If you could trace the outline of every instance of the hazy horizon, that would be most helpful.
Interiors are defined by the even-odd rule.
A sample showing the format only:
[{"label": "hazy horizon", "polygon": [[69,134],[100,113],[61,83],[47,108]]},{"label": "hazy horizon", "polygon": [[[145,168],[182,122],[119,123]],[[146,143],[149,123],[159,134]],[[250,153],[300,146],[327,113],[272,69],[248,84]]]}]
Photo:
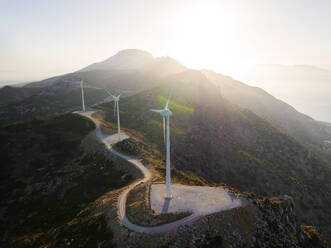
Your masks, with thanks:
[{"label": "hazy horizon", "polygon": [[2,59],[0,63],[0,81],[25,81],[36,80],[75,71],[97,61],[101,61],[121,50],[129,48],[135,48],[149,51],[155,56],[171,56],[190,68],[197,69],[207,68],[234,77],[239,73],[259,64],[306,64],[331,70],[331,36],[329,30],[331,2],[326,0],[311,1],[305,0],[284,1],[263,1],[253,0],[248,2],[243,0],[227,1],[155,1],[110,1],[106,0],[90,1],[60,1],[47,2],[39,0],[31,0],[28,4],[18,1],[3,0],[0,4],[2,20],[0,27],[1,41],[0,52]]},{"label": "hazy horizon", "polygon": [[[299,111],[312,117],[316,120],[330,122],[331,124],[331,114],[329,110],[331,107],[331,102],[329,98],[329,91],[331,79],[331,71],[311,65],[291,65],[269,64],[253,65],[250,71],[243,72],[235,76],[234,79],[255,87],[259,87],[281,100],[291,105]],[[12,84],[8,83],[0,84],[0,88],[6,85],[21,86],[34,80],[30,80],[25,82],[13,81]],[[49,78],[34,79],[37,81]],[[52,75],[50,77],[59,76],[57,75]],[[312,83],[315,87],[312,89]]]},{"label": "hazy horizon", "polygon": [[[252,81],[245,81],[243,75],[251,73],[251,71],[257,67],[262,66],[281,66],[290,67],[303,66],[315,68],[321,70],[327,71],[331,73],[331,69],[324,68],[313,65],[307,64],[273,64],[269,63],[263,64],[257,64],[251,65],[250,70],[248,70],[243,73],[239,73],[236,75],[227,74],[220,71],[213,70],[210,68],[205,67],[195,68],[189,67],[185,64],[178,60],[177,61],[181,63],[189,69],[204,70],[211,70],[217,73],[232,77],[237,80],[240,80],[245,83],[253,86],[257,86],[262,87],[260,83]],[[70,73],[74,72],[94,63],[101,62],[111,57],[117,53],[111,55],[106,57],[102,60],[92,62],[72,71],[65,71],[55,74],[46,74],[42,76],[28,76],[20,78],[14,79],[0,79],[0,87],[13,85],[18,84],[22,84],[36,81],[40,81],[52,77],[59,76]],[[2,75],[5,75],[5,73],[12,73],[9,71],[1,71]],[[166,55],[160,55],[158,57],[168,56]],[[137,49],[135,48],[129,48],[132,49]],[[175,60],[176,58],[171,57]],[[136,50],[141,50],[140,48]],[[150,51],[144,50],[148,52]],[[127,49],[122,49],[125,50]]]},{"label": "hazy horizon", "polygon": [[[307,65],[331,71],[331,37],[328,24],[331,23],[331,2],[326,0],[310,1],[306,0],[280,1],[268,0],[264,1],[254,0],[195,1],[185,0],[179,2],[174,0],[165,1],[111,1],[107,0],[89,1],[67,1],[61,0],[52,2],[37,0],[26,2],[3,0],[0,4],[0,11],[3,20],[0,24],[0,69],[0,88],[4,85],[36,81],[76,71],[93,63],[102,61],[122,50],[132,48],[148,51],[155,57],[170,56],[191,69],[208,69],[232,77],[250,85],[261,87],[278,98],[289,103],[299,110],[315,118],[321,119],[321,114],[315,114],[316,110],[300,107],[308,102],[300,96],[300,92],[292,95],[286,93],[294,87],[287,82],[263,77],[264,72],[254,70],[261,65],[269,64],[278,65]],[[305,79],[306,91],[318,99],[321,93],[308,90],[315,81],[312,77],[311,84]],[[324,112],[328,111],[330,100],[321,105]],[[331,121],[331,117],[323,119]],[[329,91],[322,88],[324,93]]]}]

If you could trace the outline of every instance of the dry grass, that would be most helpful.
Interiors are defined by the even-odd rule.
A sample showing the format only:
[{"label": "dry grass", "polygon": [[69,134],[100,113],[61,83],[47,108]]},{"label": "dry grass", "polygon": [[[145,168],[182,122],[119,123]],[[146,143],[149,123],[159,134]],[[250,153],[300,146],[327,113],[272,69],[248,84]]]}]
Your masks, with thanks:
[{"label": "dry grass", "polygon": [[311,244],[315,247],[323,247],[327,248],[328,246],[327,242],[322,235],[318,232],[314,226],[301,225],[301,230],[303,231],[310,241]]}]

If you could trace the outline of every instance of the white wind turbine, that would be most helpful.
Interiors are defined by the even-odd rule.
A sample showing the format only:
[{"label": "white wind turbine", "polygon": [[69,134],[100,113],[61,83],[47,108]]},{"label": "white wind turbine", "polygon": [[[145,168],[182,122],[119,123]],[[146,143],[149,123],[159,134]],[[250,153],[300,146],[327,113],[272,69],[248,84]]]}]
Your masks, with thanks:
[{"label": "white wind turbine", "polygon": [[84,93],[83,84],[83,80],[81,80],[81,87],[82,101],[82,107],[84,113],[85,111],[85,106]]},{"label": "white wind turbine", "polygon": [[120,121],[119,106],[119,102],[121,94],[117,96],[112,95],[108,90],[105,91],[113,98],[114,102],[114,115],[115,117],[115,112],[117,112],[117,119],[118,135],[118,141],[120,142],[121,139],[120,134]]},{"label": "white wind turbine", "polygon": [[[166,198],[171,198],[171,188],[170,161],[170,126],[169,128],[170,117],[172,113],[168,108],[168,106],[170,98],[170,93],[169,96],[164,108],[160,110],[152,109],[149,110],[160,114],[161,114],[163,118],[163,130],[164,142],[165,140],[165,131],[166,133]],[[166,124],[166,129],[165,127]]]}]

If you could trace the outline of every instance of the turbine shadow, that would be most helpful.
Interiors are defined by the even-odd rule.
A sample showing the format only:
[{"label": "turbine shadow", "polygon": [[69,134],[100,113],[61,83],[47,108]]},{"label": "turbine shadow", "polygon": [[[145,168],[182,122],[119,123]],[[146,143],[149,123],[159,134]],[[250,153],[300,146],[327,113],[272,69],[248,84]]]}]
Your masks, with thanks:
[{"label": "turbine shadow", "polygon": [[169,206],[170,204],[171,198],[163,198],[165,199],[164,202],[164,203],[161,213],[162,214],[168,213]]}]

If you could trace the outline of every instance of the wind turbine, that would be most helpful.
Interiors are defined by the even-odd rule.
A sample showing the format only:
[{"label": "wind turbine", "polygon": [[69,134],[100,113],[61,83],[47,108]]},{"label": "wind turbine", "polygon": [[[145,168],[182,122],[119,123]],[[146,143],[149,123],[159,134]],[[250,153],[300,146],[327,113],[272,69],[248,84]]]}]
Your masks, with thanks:
[{"label": "wind turbine", "polygon": [[81,87],[82,101],[82,107],[84,113],[85,111],[85,106],[84,95],[83,84],[83,80],[81,80]]},{"label": "wind turbine", "polygon": [[118,141],[119,143],[121,139],[120,136],[120,124],[119,103],[120,98],[121,94],[117,96],[112,95],[108,90],[105,91],[113,98],[114,102],[114,115],[115,117],[115,112],[117,112],[117,119],[118,135]]},{"label": "wind turbine", "polygon": [[[160,114],[161,114],[163,118],[163,130],[164,142],[165,140],[165,135],[166,137],[166,185],[166,198],[171,198],[171,189],[170,160],[170,126],[169,128],[170,117],[172,113],[168,108],[168,106],[171,95],[169,93],[169,96],[164,108],[160,110],[155,109],[151,109],[149,110]],[[165,134],[166,131],[166,136]]]}]

